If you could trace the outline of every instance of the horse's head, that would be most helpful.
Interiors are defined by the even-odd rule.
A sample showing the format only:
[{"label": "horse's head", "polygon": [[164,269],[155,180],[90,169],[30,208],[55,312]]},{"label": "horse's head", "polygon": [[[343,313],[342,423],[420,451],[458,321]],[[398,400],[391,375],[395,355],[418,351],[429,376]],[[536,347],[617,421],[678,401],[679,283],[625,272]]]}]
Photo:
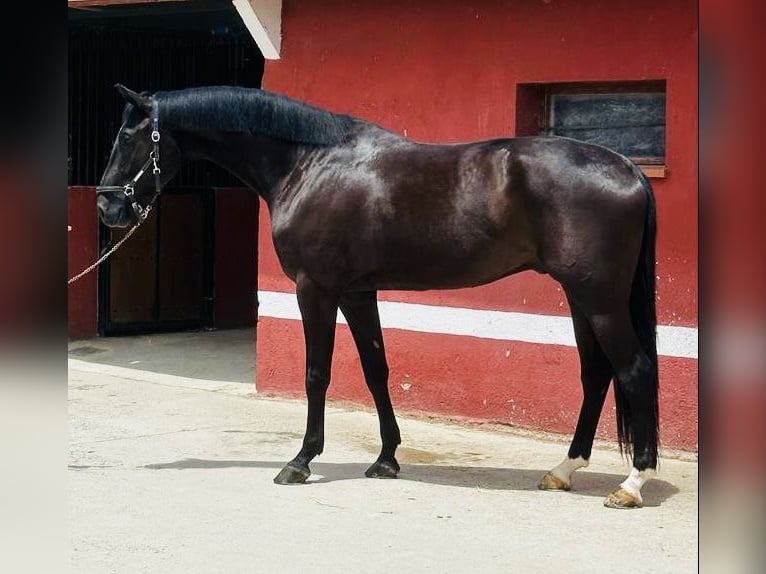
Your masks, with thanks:
[{"label": "horse's head", "polygon": [[159,123],[156,100],[146,93],[138,94],[118,84],[116,88],[127,102],[123,114],[123,122],[115,140],[109,161],[97,190],[97,202],[100,218],[105,225],[112,227],[124,227],[139,219],[145,218],[160,188],[177,173],[180,163],[180,151],[172,136]]}]

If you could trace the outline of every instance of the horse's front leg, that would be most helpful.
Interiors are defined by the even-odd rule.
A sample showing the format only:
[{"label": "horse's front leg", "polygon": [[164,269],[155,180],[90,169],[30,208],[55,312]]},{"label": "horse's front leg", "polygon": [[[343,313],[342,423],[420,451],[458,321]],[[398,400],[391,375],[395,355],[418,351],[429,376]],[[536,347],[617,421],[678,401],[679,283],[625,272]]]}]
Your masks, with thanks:
[{"label": "horse's front leg", "polygon": [[388,388],[388,379],[389,371],[386,359],[377,303],[377,292],[361,293],[347,293],[341,299],[340,308],[346,318],[357,347],[366,382],[374,400],[379,419],[382,444],[381,453],[375,463],[366,470],[365,475],[371,478],[396,478],[400,468],[395,456],[396,447],[401,443],[400,431],[395,416]]},{"label": "horse's front leg", "polygon": [[275,484],[291,484],[304,483],[310,475],[309,462],[323,451],[324,439],[324,417],[326,394],[330,381],[331,364],[334,342],[335,328],[339,297],[335,294],[327,291],[308,278],[299,277],[297,284],[297,298],[302,317],[306,348],[306,375],[305,384],[308,403],[307,426],[302,448],[296,457],[286,465],[274,479]]}]

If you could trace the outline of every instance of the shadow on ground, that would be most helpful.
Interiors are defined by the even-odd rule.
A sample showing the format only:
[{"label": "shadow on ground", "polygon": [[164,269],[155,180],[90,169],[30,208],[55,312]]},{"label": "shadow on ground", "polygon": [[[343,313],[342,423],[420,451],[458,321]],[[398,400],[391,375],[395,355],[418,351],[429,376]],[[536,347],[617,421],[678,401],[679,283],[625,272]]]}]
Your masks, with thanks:
[{"label": "shadow on ground", "polygon": [[190,378],[252,384],[254,380],[255,348],[255,333],[253,328],[210,331],[194,331],[115,337],[100,337],[87,340],[69,341],[68,354],[70,358],[98,364],[116,366]]},{"label": "shadow on ground", "polygon": [[[492,490],[537,491],[537,483],[547,470],[419,464],[403,464],[399,479],[431,484]],[[212,460],[188,458],[173,462],[150,464],[141,468],[155,470],[171,470],[241,468],[273,469],[278,472],[285,462],[275,461],[223,460]],[[603,497],[623,480],[624,476],[614,474],[580,471],[573,479],[573,493],[586,496]],[[333,463],[313,462],[311,466],[312,474],[322,476],[310,483],[324,483],[346,480],[365,479],[364,472],[368,465],[360,463]],[[680,491],[677,487],[663,480],[655,479],[646,484],[642,491],[644,506],[651,507],[659,505]]]}]

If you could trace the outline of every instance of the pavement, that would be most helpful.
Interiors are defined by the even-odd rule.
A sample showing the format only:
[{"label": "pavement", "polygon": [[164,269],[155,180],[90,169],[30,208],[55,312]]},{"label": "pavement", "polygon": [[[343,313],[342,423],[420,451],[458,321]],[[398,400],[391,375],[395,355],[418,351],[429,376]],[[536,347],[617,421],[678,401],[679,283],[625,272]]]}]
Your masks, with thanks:
[{"label": "pavement", "polygon": [[572,492],[544,492],[536,489],[537,480],[565,456],[568,437],[539,437],[496,426],[476,425],[399,415],[403,443],[397,454],[403,469],[398,480],[365,479],[363,472],[377,456],[379,446],[377,417],[367,408],[333,404],[327,408],[325,452],[312,463],[308,485],[276,486],[271,479],[299,451],[305,422],[305,402],[259,397],[252,383],[252,330],[99,339],[70,343],[69,378],[70,455],[69,462],[70,571],[80,573],[341,573],[588,572],[697,572],[698,479],[696,462],[664,457],[658,478],[644,486],[644,509],[615,510],[602,507],[603,497],[623,479],[630,467],[611,446],[596,447],[590,467],[575,474]]}]

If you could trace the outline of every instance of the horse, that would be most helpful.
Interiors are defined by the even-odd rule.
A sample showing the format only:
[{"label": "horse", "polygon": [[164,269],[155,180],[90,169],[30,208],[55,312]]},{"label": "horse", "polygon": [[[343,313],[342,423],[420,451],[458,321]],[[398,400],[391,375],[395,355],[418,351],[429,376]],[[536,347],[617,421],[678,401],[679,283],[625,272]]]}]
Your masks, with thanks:
[{"label": "horse", "polygon": [[613,379],[619,451],[633,460],[630,473],[603,501],[608,508],[642,507],[641,487],[657,472],[659,430],[655,292],[656,207],[652,188],[640,169],[627,158],[604,147],[555,136],[520,137],[454,144],[415,142],[362,119],[338,114],[266,90],[221,86],[138,93],[118,84],[116,89],[126,101],[121,125],[96,195],[100,220],[110,228],[140,223],[185,159],[206,159],[224,168],[262,197],[269,209],[274,247],[285,274],[295,283],[305,340],[306,430],[300,451],[273,479],[278,485],[304,483],[310,475],[309,463],[323,451],[325,410],[338,309],[346,317],[379,418],[381,452],[365,473],[366,477],[396,478],[400,470],[395,454],[401,438],[388,388],[388,368],[377,304],[377,291],[450,289],[477,286],[529,269],[559,281],[570,307],[581,368],[582,405],[567,457],[539,480],[541,490],[570,490],[574,471],[588,466],[597,425],[609,386]]}]

